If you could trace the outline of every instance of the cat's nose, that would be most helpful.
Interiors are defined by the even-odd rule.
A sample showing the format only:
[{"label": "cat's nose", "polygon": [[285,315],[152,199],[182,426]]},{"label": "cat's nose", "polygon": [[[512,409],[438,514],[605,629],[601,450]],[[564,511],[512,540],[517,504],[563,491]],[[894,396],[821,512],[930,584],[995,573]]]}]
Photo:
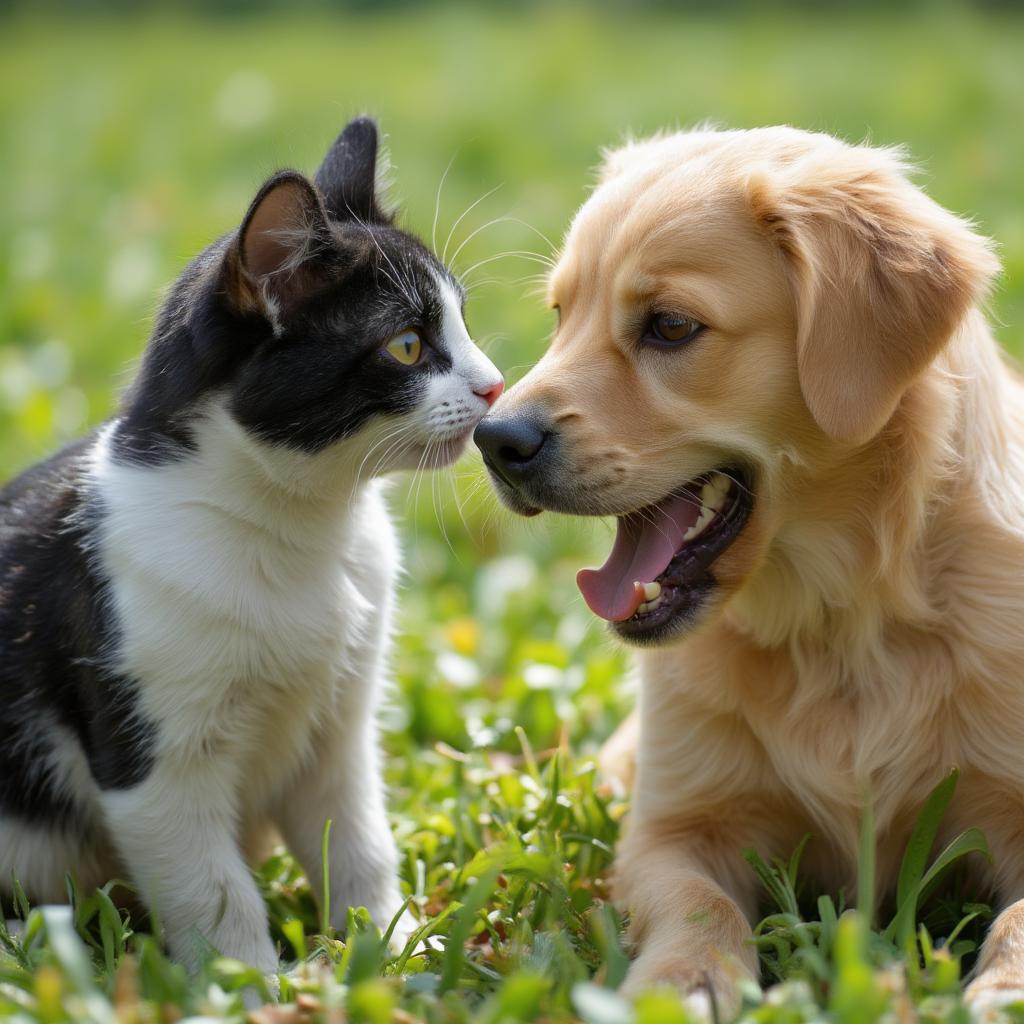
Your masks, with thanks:
[{"label": "cat's nose", "polygon": [[505,384],[504,379],[499,378],[496,383],[479,389],[474,389],[474,393],[484,399],[489,407],[493,406],[503,392]]},{"label": "cat's nose", "polygon": [[485,462],[491,470],[512,486],[522,483],[536,468],[540,461],[539,456],[551,432],[543,420],[530,416],[517,415],[509,417],[489,416],[482,420],[473,433],[474,441],[481,450]]}]

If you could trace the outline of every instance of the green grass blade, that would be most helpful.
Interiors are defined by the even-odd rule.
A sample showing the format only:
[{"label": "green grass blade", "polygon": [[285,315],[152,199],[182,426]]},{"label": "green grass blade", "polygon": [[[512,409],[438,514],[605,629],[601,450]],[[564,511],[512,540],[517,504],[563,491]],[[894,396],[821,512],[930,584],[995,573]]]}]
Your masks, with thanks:
[{"label": "green grass blade", "polygon": [[823,895],[817,900],[817,905],[821,926],[819,934],[819,947],[826,956],[830,956],[835,940],[835,935],[839,917],[833,899],[829,896]]},{"label": "green grass blade", "polygon": [[961,833],[941,852],[922,879],[919,900],[924,901],[932,894],[947,870],[957,861],[971,853],[980,853],[991,862],[992,856],[984,835],[978,828],[971,828]]},{"label": "green grass blade", "polygon": [[756,873],[772,900],[779,910],[786,914],[798,915],[798,910],[796,904],[795,895],[788,883],[785,871],[767,863],[758,852],[752,849],[745,849],[743,853],[743,857]]},{"label": "green grass blade", "polygon": [[859,844],[857,896],[857,907],[862,919],[870,927],[874,923],[875,894],[876,838],[873,804],[869,795],[865,800]]},{"label": "green grass blade", "polygon": [[959,770],[954,768],[930,793],[918,816],[901,864],[897,885],[897,906],[902,907],[911,897],[915,900],[927,866],[927,861],[946,810],[955,790],[959,776]]},{"label": "green grass blade", "polygon": [[473,933],[477,916],[494,890],[499,872],[499,865],[493,865],[477,878],[467,894],[462,906],[456,915],[451,931],[447,937],[440,982],[441,993],[454,989],[458,984],[464,962],[472,969],[474,963],[466,961],[465,948]]},{"label": "green grass blade", "polygon": [[329,837],[332,825],[332,819],[328,818],[324,823],[321,846],[322,858],[321,864],[322,870],[322,896],[320,924],[321,933],[325,935],[329,934],[331,910],[330,874],[329,851]]},{"label": "green grass blade", "polygon": [[894,943],[901,951],[911,942],[916,930],[916,916],[922,884],[927,866],[927,860],[935,841],[940,825],[958,782],[959,772],[955,767],[930,793],[919,814],[903,857],[897,883],[897,913],[883,934],[885,939]]}]

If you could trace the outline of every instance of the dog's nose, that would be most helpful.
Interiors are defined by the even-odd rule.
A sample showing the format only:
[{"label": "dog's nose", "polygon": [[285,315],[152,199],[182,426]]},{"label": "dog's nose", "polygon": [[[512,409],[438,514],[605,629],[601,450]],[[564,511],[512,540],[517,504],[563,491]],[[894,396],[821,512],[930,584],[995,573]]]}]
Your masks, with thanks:
[{"label": "dog's nose", "polygon": [[536,466],[540,454],[550,434],[544,423],[531,417],[517,416],[504,418],[489,416],[481,421],[474,431],[474,441],[480,449],[487,465],[507,482],[514,486],[524,480]]}]

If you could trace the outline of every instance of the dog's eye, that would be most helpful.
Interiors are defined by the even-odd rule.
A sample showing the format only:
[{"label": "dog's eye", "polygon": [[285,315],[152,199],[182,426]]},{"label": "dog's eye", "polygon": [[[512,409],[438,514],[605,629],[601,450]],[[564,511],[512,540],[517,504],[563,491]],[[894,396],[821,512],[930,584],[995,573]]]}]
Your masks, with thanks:
[{"label": "dog's eye", "polygon": [[395,336],[385,345],[384,349],[390,356],[403,365],[412,366],[420,360],[423,350],[423,344],[419,335],[416,331],[409,329]]},{"label": "dog's eye", "polygon": [[690,317],[673,313],[658,313],[651,318],[642,340],[646,343],[667,347],[678,346],[693,339],[705,329],[705,325]]}]

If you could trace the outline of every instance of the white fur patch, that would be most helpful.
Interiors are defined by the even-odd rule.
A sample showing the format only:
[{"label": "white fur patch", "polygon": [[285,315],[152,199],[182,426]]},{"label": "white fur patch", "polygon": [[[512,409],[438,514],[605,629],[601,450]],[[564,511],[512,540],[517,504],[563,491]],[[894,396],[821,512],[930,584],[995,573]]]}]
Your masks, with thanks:
[{"label": "white fur patch", "polygon": [[464,442],[490,408],[484,395],[502,382],[502,375],[470,338],[462,315],[460,301],[450,281],[439,276],[436,282],[443,301],[443,342],[452,364],[451,371],[445,374],[432,376],[427,386],[425,397],[412,416],[425,443]]}]

